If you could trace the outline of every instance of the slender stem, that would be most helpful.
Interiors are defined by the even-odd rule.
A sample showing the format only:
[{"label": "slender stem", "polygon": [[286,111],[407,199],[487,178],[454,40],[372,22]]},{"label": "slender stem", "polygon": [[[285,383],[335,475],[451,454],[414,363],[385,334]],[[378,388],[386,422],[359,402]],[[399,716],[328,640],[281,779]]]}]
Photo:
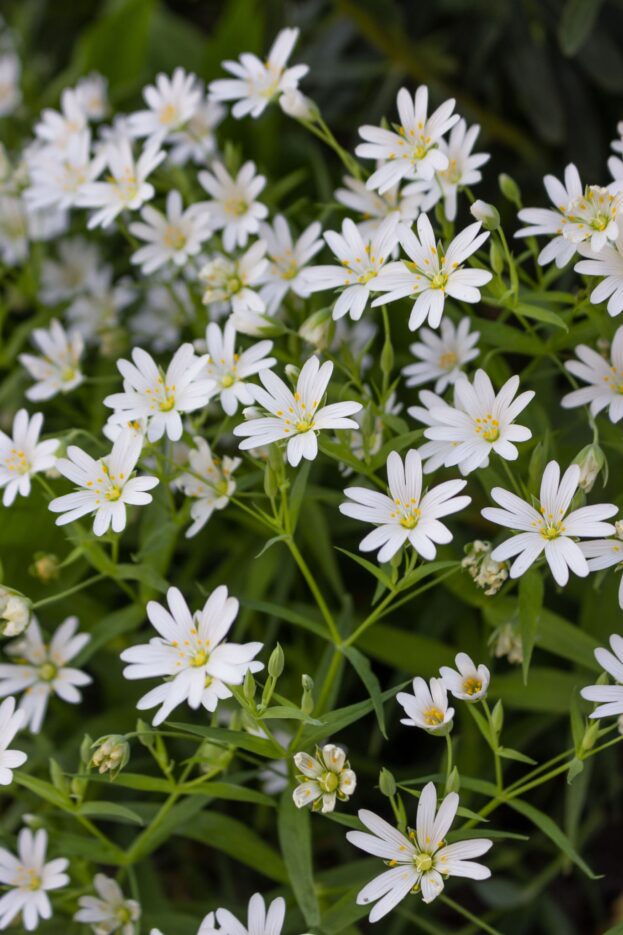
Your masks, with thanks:
[{"label": "slender stem", "polygon": [[64,591],[40,600],[31,605],[33,609],[38,609],[49,604],[56,602],[82,590],[107,577],[103,574],[98,574]]},{"label": "slender stem", "polygon": [[287,539],[285,542],[298,567],[306,581],[331,634],[332,640],[337,647],[342,646],[342,640],[332,615],[310,569],[293,539]]},{"label": "slender stem", "polygon": [[448,906],[482,930],[490,935],[503,935],[500,931],[489,925],[481,918],[472,913],[448,897],[442,894],[439,898],[441,902]]},{"label": "slender stem", "polygon": [[315,713],[320,714],[324,713],[324,707],[329,697],[332,686],[341,664],[343,657],[337,648],[334,651],[334,652],[318,697],[315,708]]},{"label": "slender stem", "polygon": [[453,745],[451,735],[449,731],[445,736],[447,753],[446,772],[446,787],[447,787],[453,767]]},{"label": "slender stem", "polygon": [[485,698],[482,698],[482,704],[486,714],[489,725],[492,740],[495,745],[491,747],[494,757],[496,786],[500,795],[503,791],[503,775],[501,759],[498,751],[499,747],[498,740],[498,735],[494,725],[491,711]]}]

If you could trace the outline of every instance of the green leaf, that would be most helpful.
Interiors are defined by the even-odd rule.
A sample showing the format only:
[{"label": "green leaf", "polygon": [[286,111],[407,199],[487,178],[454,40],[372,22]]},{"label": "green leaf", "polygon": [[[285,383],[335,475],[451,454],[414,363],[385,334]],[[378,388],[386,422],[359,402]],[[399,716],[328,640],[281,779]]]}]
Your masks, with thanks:
[{"label": "green leaf", "polygon": [[499,747],[497,752],[503,758],[525,763],[529,765],[535,765],[537,761],[526,755],[514,749],[505,747]]},{"label": "green leaf", "polygon": [[524,684],[522,673],[518,672],[498,675],[491,683],[490,694],[502,699],[505,708],[545,713],[549,715],[556,714],[568,716],[570,696],[578,689],[578,675],[551,668],[531,667],[529,687]]},{"label": "green leaf", "polygon": [[390,579],[380,567],[358,555],[340,547],[336,547],[338,551],[346,555],[370,573],[387,589],[391,589],[392,585]]},{"label": "green leaf", "polygon": [[301,507],[304,499],[311,466],[311,461],[305,460],[302,466],[298,469],[294,483],[291,490],[289,501],[289,507],[293,533],[296,529]]},{"label": "green leaf", "polygon": [[454,653],[448,645],[432,638],[384,624],[375,624],[357,639],[357,644],[362,650],[380,661],[396,667],[399,671],[416,672],[425,677],[437,675],[440,666],[454,664]]},{"label": "green leaf", "polygon": [[571,57],[580,49],[589,37],[600,11],[602,0],[567,0],[560,21],[558,35],[560,45],[565,55]]},{"label": "green leaf", "polygon": [[262,719],[289,719],[301,721],[313,725],[321,726],[324,722],[318,719],[312,718],[306,715],[301,709],[291,705],[277,705],[269,708],[264,711],[262,715]]},{"label": "green leaf", "polygon": [[517,315],[553,325],[565,331],[569,330],[565,322],[560,315],[548,309],[542,307],[523,303],[519,303],[514,310]]},{"label": "green leaf", "polygon": [[286,607],[267,601],[257,601],[242,599],[240,601],[244,608],[249,608],[257,611],[265,615],[272,616],[293,624],[311,632],[327,641],[332,642],[325,626],[316,620],[310,617]]},{"label": "green leaf", "polygon": [[477,318],[475,324],[485,344],[498,348],[506,352],[510,346],[514,353],[530,356],[540,357],[547,354],[547,348],[544,342],[513,327],[498,322],[485,319]]},{"label": "green leaf", "polygon": [[76,812],[80,815],[125,823],[144,825],[143,819],[134,811],[127,807],[116,803],[104,801],[89,801],[81,803]]},{"label": "green leaf", "polygon": [[[204,811],[200,814],[196,814],[182,825],[175,824],[175,833],[220,851],[278,883],[285,884],[289,879],[289,874],[283,859],[275,849],[266,843],[264,839],[244,823],[221,813]],[[292,841],[293,846],[298,842]]]},{"label": "green leaf", "polygon": [[600,879],[600,876],[594,874],[590,868],[577,852],[567,837],[552,818],[547,814],[536,808],[532,805],[520,799],[508,799],[507,804],[528,819],[541,831],[548,836],[553,843],[584,873],[591,879]]},{"label": "green leaf", "polygon": [[15,771],[13,774],[14,781],[32,792],[40,798],[55,806],[67,811],[72,811],[70,800],[60,792],[50,783],[22,772]]},{"label": "green leaf", "polygon": [[237,731],[215,727],[206,727],[192,724],[172,722],[166,723],[174,729],[187,732],[193,735],[200,736],[213,742],[236,747],[269,759],[283,758],[285,752],[270,740],[254,736],[243,731]]},{"label": "green leaf", "polygon": [[287,869],[292,889],[299,907],[308,926],[318,926],[320,922],[320,910],[315,889],[312,856],[312,846],[310,812],[307,808],[298,809],[292,798],[292,793],[289,787],[284,790],[281,798],[278,813],[278,832],[281,849]]},{"label": "green leaf", "polygon": [[[324,716],[324,727],[304,731],[301,747],[309,747],[323,739],[332,736],[351,724],[356,722],[371,712],[374,708],[372,700],[367,700],[334,711]],[[394,697],[396,693],[410,683],[406,682],[401,685],[395,686],[380,695],[382,702]]]},{"label": "green leaf", "polygon": [[118,564],[116,568],[114,576],[121,580],[134,580],[139,582],[162,593],[166,592],[169,586],[167,581],[158,573],[154,567],[148,564]]},{"label": "green leaf", "polygon": [[369,659],[353,646],[346,646],[342,651],[357,673],[364,684],[369,694],[372,701],[380,730],[383,736],[387,739],[384,712],[380,684],[370,665]]},{"label": "green leaf", "polygon": [[525,684],[527,684],[531,658],[539,627],[544,595],[544,585],[542,575],[538,570],[531,568],[521,577],[519,585],[519,619],[523,653],[522,667]]}]

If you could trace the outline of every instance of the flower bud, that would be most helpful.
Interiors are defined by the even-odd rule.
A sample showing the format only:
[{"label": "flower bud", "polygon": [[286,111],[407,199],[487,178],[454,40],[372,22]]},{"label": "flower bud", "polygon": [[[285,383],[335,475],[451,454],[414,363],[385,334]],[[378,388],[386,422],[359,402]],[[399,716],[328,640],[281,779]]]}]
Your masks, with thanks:
[{"label": "flower bud", "polygon": [[599,732],[599,721],[592,720],[587,726],[579,749],[583,752],[592,749],[597,739]]},{"label": "flower bud", "polygon": [[384,767],[380,770],[379,779],[379,786],[381,793],[388,797],[395,796],[397,787],[395,779],[392,773]]},{"label": "flower bud", "polygon": [[307,122],[311,122],[315,121],[318,115],[318,109],[315,103],[296,89],[291,88],[282,93],[279,99],[279,104],[284,113],[295,119]]},{"label": "flower bud", "polygon": [[502,729],[504,721],[504,714],[502,701],[498,700],[493,709],[491,715],[491,723],[493,728],[497,735],[499,735]]},{"label": "flower bud", "polygon": [[581,450],[579,454],[575,458],[573,463],[578,464],[581,470],[579,484],[580,489],[586,493],[591,491],[598,476],[604,467],[606,461],[604,453],[598,444],[592,443]]},{"label": "flower bud", "polygon": [[23,594],[12,589],[0,586],[0,634],[9,637],[17,636],[25,630],[30,622],[32,614],[32,604]]},{"label": "flower bud", "polygon": [[505,261],[504,254],[499,243],[495,240],[491,240],[489,251],[490,264],[493,271],[499,276],[504,270]]},{"label": "flower bud", "polygon": [[284,667],[284,655],[283,650],[279,643],[278,643],[271,654],[267,667],[269,676],[277,680],[282,674]]},{"label": "flower bud", "polygon": [[301,703],[301,709],[304,714],[308,716],[312,714],[314,707],[314,700],[313,693],[314,683],[312,678],[308,674],[303,674],[301,679],[303,691]]},{"label": "flower bud", "polygon": [[510,621],[496,628],[491,639],[491,643],[494,655],[499,658],[506,656],[510,664],[521,664],[523,660],[523,647],[521,637],[518,628],[514,623]]},{"label": "flower bud", "polygon": [[314,313],[305,320],[299,328],[298,332],[299,336],[309,343],[315,346],[316,350],[321,350],[327,347],[330,341],[333,328],[333,322],[330,308],[324,308]]},{"label": "flower bud", "polygon": [[623,539],[623,521],[619,520],[618,519],[615,523],[615,527],[616,535],[619,539]]},{"label": "flower bud", "polygon": [[452,792],[457,793],[460,791],[460,775],[456,766],[455,765],[447,778],[445,788],[445,794],[447,795]]},{"label": "flower bud", "polygon": [[97,769],[100,774],[109,773],[112,781],[128,763],[130,756],[130,745],[122,735],[111,735],[107,737],[101,738],[92,745],[93,751],[89,765]]},{"label": "flower bud", "polygon": [[500,190],[506,199],[515,204],[518,209],[522,207],[521,193],[519,187],[512,177],[503,173],[498,176],[498,182]]},{"label": "flower bud", "polygon": [[481,200],[477,200],[470,206],[470,212],[475,219],[481,222],[486,231],[496,231],[500,226],[500,215],[494,205],[485,202]]},{"label": "flower bud", "polygon": [[43,583],[46,584],[58,578],[60,573],[59,566],[60,565],[58,557],[54,554],[42,552],[36,552],[33,557],[35,559],[29,568],[29,573]]},{"label": "flower bud", "polygon": [[252,703],[254,699],[256,691],[256,683],[253,674],[249,668],[244,676],[243,690],[244,696],[249,703]]}]

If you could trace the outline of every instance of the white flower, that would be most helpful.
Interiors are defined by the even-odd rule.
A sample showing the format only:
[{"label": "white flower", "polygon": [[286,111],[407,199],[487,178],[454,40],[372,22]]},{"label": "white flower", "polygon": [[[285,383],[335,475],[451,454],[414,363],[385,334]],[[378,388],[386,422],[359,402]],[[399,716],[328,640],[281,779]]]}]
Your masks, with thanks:
[{"label": "white flower", "polygon": [[590,296],[591,304],[600,304],[608,300],[607,311],[613,317],[623,311],[623,232],[613,244],[605,244],[597,254],[589,244],[578,244],[578,253],[587,258],[576,263],[574,270],[584,275],[604,277],[600,283],[594,288]]},{"label": "white flower", "polygon": [[91,279],[102,265],[102,259],[98,244],[77,237],[61,240],[58,249],[59,260],[43,259],[40,282],[40,299],[48,306],[74,297],[89,287]]},{"label": "white flower", "polygon": [[484,269],[464,269],[462,265],[466,259],[478,250],[489,236],[488,232],[480,232],[481,225],[477,222],[468,226],[450,242],[445,254],[438,249],[432,227],[426,214],[421,214],[417,221],[418,236],[406,228],[400,230],[399,241],[412,262],[404,260],[388,264],[379,276],[375,284],[375,290],[385,293],[372,303],[373,307],[386,304],[408,296],[417,296],[409,321],[409,330],[415,330],[428,319],[430,327],[437,328],[441,320],[447,295],[462,302],[475,303],[481,300],[479,288],[491,280],[492,274]]},{"label": "white flower", "polygon": [[175,485],[188,497],[193,498],[191,509],[192,524],[186,532],[186,539],[195,536],[206,524],[215,510],[221,510],[225,508],[236,489],[236,483],[231,477],[241,463],[240,458],[232,458],[225,456],[221,459],[214,456],[206,439],[194,437],[195,448],[190,450],[188,457],[190,469],[177,478]]},{"label": "white flower", "polygon": [[0,55],[0,117],[5,117],[11,114],[19,105],[22,97],[20,87],[21,64],[18,57],[12,52],[7,52]]},{"label": "white flower", "polygon": [[67,618],[57,629],[49,644],[44,643],[38,623],[34,618],[22,637],[7,644],[5,650],[7,654],[16,658],[16,663],[0,663],[0,698],[24,692],[19,709],[24,715],[23,728],[35,733],[40,731],[45,715],[49,698],[53,693],[66,702],[76,704],[81,702],[82,696],[78,688],[91,683],[91,677],[80,670],[66,665],[84,648],[91,638],[87,633],[76,634],[78,619],[73,616]]},{"label": "white flower", "polygon": [[88,223],[89,229],[99,226],[108,227],[123,210],[136,210],[156,194],[153,185],[146,180],[165,157],[165,152],[159,148],[157,143],[148,143],[136,161],[133,155],[130,141],[125,137],[116,142],[107,144],[104,156],[99,157],[98,168],[105,162],[109,170],[106,181],[97,181],[88,183],[82,186],[76,202],[80,207],[97,209],[90,217]]},{"label": "white flower", "polygon": [[43,415],[39,412],[29,418],[27,411],[21,408],[16,414],[13,421],[11,437],[0,431],[0,488],[4,488],[3,503],[5,507],[11,506],[18,495],[29,496],[31,488],[31,479],[34,474],[49,470],[56,462],[55,453],[59,444],[58,440],[50,439],[40,442],[39,438],[43,422]]},{"label": "white flower", "polygon": [[[587,561],[588,568],[590,572],[602,570],[614,566],[618,566],[617,570],[620,570],[623,559],[623,543],[619,537],[612,539],[598,539],[580,543],[580,548]],[[618,599],[619,605],[623,610],[623,574],[619,581]],[[617,535],[620,535],[619,526],[617,521]]]},{"label": "white flower", "polygon": [[102,336],[111,331],[118,325],[119,313],[136,299],[134,284],[126,277],[113,283],[113,267],[104,264],[90,276],[84,292],[73,300],[64,313],[67,321],[71,323],[87,342],[97,343],[102,351]]},{"label": "white flower", "polygon": [[155,727],[163,722],[178,705],[186,701],[193,710],[201,705],[209,711],[215,711],[219,701],[231,697],[232,693],[227,685],[242,685],[247,671],[256,672],[263,668],[263,663],[253,661],[264,645],[259,642],[240,644],[224,641],[238,613],[239,601],[229,596],[226,586],[219,586],[212,593],[201,610],[191,613],[181,592],[176,588],[168,588],[167,599],[169,610],[154,601],[148,602],[147,613],[150,621],[159,634],[148,643],[126,649],[121,655],[123,661],[130,663],[122,672],[127,679],[166,678],[165,682],[143,696],[136,705],[140,711],[161,705],[153,720]]},{"label": "white flower", "polygon": [[[428,424],[423,434],[431,441],[421,447],[420,454],[427,461],[425,469],[428,473],[438,465],[438,455],[442,454],[442,462],[445,467],[458,466],[463,475],[488,465],[491,452],[506,460],[517,460],[518,452],[515,442],[527,441],[533,435],[526,426],[515,424],[515,420],[533,398],[535,392],[527,391],[516,396],[519,386],[519,376],[512,376],[496,394],[489,377],[483,370],[477,370],[472,383],[462,373],[454,384],[454,407],[445,403],[428,410],[423,420]],[[407,412],[418,420],[424,413],[417,407],[411,407]]]},{"label": "white flower", "polygon": [[139,928],[133,924],[138,921],[141,913],[139,903],[132,899],[126,899],[119,885],[115,880],[101,873],[94,876],[93,884],[98,896],[81,896],[78,901],[79,909],[74,916],[74,921],[91,926],[95,935],[111,935],[115,933],[122,935],[136,935]]},{"label": "white flower", "polygon": [[290,291],[301,297],[306,297],[309,293],[305,285],[303,268],[324,247],[320,238],[321,226],[318,221],[311,223],[294,243],[286,218],[277,214],[272,225],[265,223],[260,224],[260,236],[267,246],[267,255],[269,263],[263,276],[260,296],[267,306],[267,314],[274,315]]},{"label": "white flower", "polygon": [[76,90],[79,102],[87,118],[95,121],[103,119],[109,110],[107,89],[108,81],[103,75],[94,72],[78,80]]},{"label": "white flower", "polygon": [[24,714],[21,710],[15,711],[15,697],[7,697],[0,706],[0,786],[10,785],[13,780],[13,770],[23,765],[27,761],[27,756],[24,752],[8,748],[18,731],[23,726]]},{"label": "white flower", "polygon": [[126,430],[121,433],[114,443],[111,453],[107,456],[96,460],[76,446],[68,446],[68,459],[62,458],[57,461],[56,467],[61,474],[78,486],[75,492],[53,499],[48,508],[53,512],[62,514],[56,520],[56,525],[64,525],[90,514],[95,514],[93,529],[96,536],[104,534],[111,526],[113,531],[119,533],[125,528],[127,520],[126,505],[145,505],[153,499],[147,492],[158,484],[158,478],[151,476],[132,476],[142,449],[142,437],[131,431]]},{"label": "white flower", "polygon": [[[251,898],[248,905],[247,926],[243,925],[231,912],[222,908],[217,909],[216,913],[210,913],[204,918],[197,935],[254,935],[280,935],[284,924],[286,904],[282,897],[278,897],[270,903],[267,910],[264,898],[257,892]],[[220,928],[215,928],[215,915]]]},{"label": "white flower", "polygon": [[382,193],[404,178],[431,180],[436,172],[447,170],[449,163],[448,158],[439,148],[441,137],[459,120],[459,116],[453,113],[455,101],[451,99],[443,103],[428,118],[428,88],[420,85],[413,98],[404,87],[397,94],[397,106],[400,122],[395,131],[379,127],[366,125],[359,129],[359,134],[365,142],[357,146],[355,152],[360,157],[385,161],[368,179],[367,187]]},{"label": "white flower", "polygon": [[318,108],[311,99],[307,97],[295,88],[289,88],[284,91],[279,98],[279,105],[285,114],[295,119],[302,121],[312,122],[318,117]]},{"label": "white flower", "polygon": [[31,332],[31,340],[41,353],[40,357],[25,353],[19,355],[19,360],[28,371],[36,383],[26,391],[26,398],[35,401],[50,399],[59,393],[66,394],[81,384],[83,380],[80,364],[84,346],[82,337],[78,331],[66,332],[58,320],[53,319],[48,329],[36,328]]},{"label": "white flower", "polygon": [[189,160],[200,165],[205,165],[213,155],[217,147],[215,130],[225,117],[226,111],[219,103],[203,96],[193,115],[187,122],[182,129],[169,134],[168,140],[172,147],[169,154],[169,158],[172,163],[178,165],[185,165]]},{"label": "white flower", "polygon": [[260,221],[268,216],[268,208],[256,199],[266,185],[266,177],[256,174],[255,162],[249,161],[245,163],[234,178],[228,172],[221,162],[216,161],[212,165],[212,172],[203,171],[198,174],[198,181],[213,199],[203,203],[209,210],[213,230],[222,230],[224,250],[232,252],[236,246],[245,247],[250,234],[258,234]]},{"label": "white flower", "polygon": [[606,359],[587,345],[577,345],[575,352],[579,359],[565,362],[566,369],[589,385],[573,391],[562,398],[561,403],[564,409],[590,404],[590,412],[594,416],[606,408],[611,422],[616,423],[623,417],[623,326],[617,329],[610,350],[610,358]]},{"label": "white flower", "polygon": [[80,194],[84,185],[93,181],[99,172],[100,168],[96,161],[91,161],[90,148],[90,132],[86,130],[73,136],[64,151],[58,151],[52,147],[45,147],[33,155],[29,161],[30,185],[24,192],[24,199],[31,210],[51,209],[68,209],[78,204]]},{"label": "white flower", "polygon": [[271,101],[288,91],[295,90],[299,82],[308,73],[308,66],[303,64],[286,68],[287,61],[299,36],[299,29],[289,28],[279,32],[264,62],[256,56],[251,53],[244,53],[238,61],[226,61],[222,63],[224,69],[235,77],[212,81],[209,86],[210,97],[218,101],[236,101],[232,108],[232,115],[239,119],[249,114],[254,118],[259,117]]},{"label": "white flower", "polygon": [[357,896],[358,906],[376,902],[369,915],[370,922],[376,922],[385,916],[412,891],[421,891],[423,902],[430,903],[443,891],[445,878],[452,876],[481,880],[490,877],[490,870],[472,859],[484,855],[492,847],[492,841],[487,839],[470,839],[446,845],[445,839],[455,817],[459,803],[459,796],[455,793],[448,794],[437,809],[437,800],[434,783],[429,782],[422,790],[418,804],[416,830],[409,830],[408,837],[370,811],[360,809],[358,816],[370,833],[351,831],[346,835],[350,843],[368,853],[384,859],[391,868],[366,885]]},{"label": "white flower", "polygon": [[337,189],[334,194],[337,201],[350,209],[359,213],[363,217],[357,224],[363,240],[370,240],[384,219],[394,212],[398,212],[400,222],[409,227],[419,214],[422,200],[422,193],[406,195],[405,189],[400,190],[398,183],[385,191],[382,195],[367,188],[365,182],[347,175],[343,177],[344,188]]},{"label": "white flower", "polygon": [[40,121],[34,126],[34,132],[40,140],[61,152],[67,147],[75,136],[87,128],[87,118],[79,92],[75,89],[65,88],[61,95],[61,112],[48,108],[42,112]]},{"label": "white flower", "polygon": [[272,341],[261,341],[240,353],[236,352],[236,329],[234,321],[230,317],[222,330],[214,321],[208,325],[206,331],[206,343],[208,355],[205,371],[208,377],[215,382],[222,407],[227,415],[234,415],[238,408],[238,403],[248,406],[254,404],[255,398],[247,382],[249,377],[275,365],[277,359],[266,356],[273,348]]},{"label": "white flower", "polygon": [[343,514],[364,522],[372,523],[377,527],[362,540],[358,548],[363,551],[380,550],[378,556],[379,563],[389,561],[407,541],[423,559],[432,560],[436,554],[436,544],[451,542],[452,535],[445,525],[439,522],[439,518],[461,510],[471,502],[471,497],[455,495],[465,487],[465,480],[448,481],[430,489],[422,497],[422,468],[420,456],[414,448],[407,453],[404,464],[398,452],[390,452],[387,461],[387,469],[389,496],[366,488],[356,487],[346,489],[344,494],[353,501],[340,504],[340,510]]},{"label": "white flower", "polygon": [[148,108],[131,114],[128,120],[128,130],[133,137],[149,137],[151,141],[159,145],[172,133],[181,129],[191,120],[200,104],[202,94],[195,75],[187,73],[182,67],[176,67],[171,78],[163,73],[157,75],[155,85],[148,85],[143,91],[143,96]]},{"label": "white flower", "polygon": [[297,776],[299,784],[293,791],[293,799],[296,806],[300,808],[311,804],[314,811],[321,810],[324,814],[335,810],[336,798],[345,803],[353,794],[356,787],[356,776],[347,760],[343,749],[333,744],[326,744],[322,748],[316,747],[315,756],[302,752],[294,754],[294,762],[301,775]]},{"label": "white flower", "polygon": [[247,333],[255,333],[268,323],[262,317],[266,311],[265,303],[256,290],[260,286],[269,261],[265,258],[266,246],[264,241],[259,240],[249,247],[241,257],[233,258],[217,255],[208,261],[199,272],[199,278],[204,285],[203,302],[207,305],[215,305],[217,311],[232,309],[237,330]]},{"label": "white flower", "polygon": [[511,578],[520,577],[543,552],[555,580],[561,587],[567,584],[570,570],[582,577],[586,576],[589,570],[586,560],[575,538],[595,538],[612,535],[615,530],[614,525],[602,521],[618,513],[617,507],[612,504],[601,504],[583,507],[566,514],[578,487],[581,472],[578,465],[572,464],[560,479],[560,468],[557,462],[551,460],[544,471],[540,491],[540,511],[514,494],[501,488],[493,488],[490,495],[502,509],[486,507],[481,514],[490,521],[520,532],[495,548],[491,554],[494,560],[502,561],[518,555],[510,569]]},{"label": "white flower", "polygon": [[443,679],[431,678],[430,685],[421,677],[415,677],[413,681],[413,694],[402,692],[397,693],[397,700],[409,717],[401,719],[401,723],[423,729],[432,734],[446,734],[452,728],[454,713],[454,709],[448,706],[447,687]]},{"label": "white flower", "polygon": [[[447,168],[437,172],[430,182],[430,186],[422,201],[422,210],[427,212],[442,198],[444,202],[444,212],[448,220],[455,221],[457,212],[457,194],[461,188],[474,185],[481,181],[482,175],[479,169],[491,158],[489,153],[472,153],[480,128],[477,124],[468,128],[464,119],[460,119],[453,127],[447,142],[444,138],[439,141],[439,151],[447,157],[448,163]],[[421,191],[421,181],[405,187],[404,194]]]},{"label": "white flower", "polygon": [[302,275],[304,284],[310,292],[341,288],[341,292],[333,309],[333,319],[337,320],[348,314],[355,321],[359,319],[370,299],[372,291],[377,291],[381,273],[398,240],[399,228],[399,216],[394,212],[384,220],[368,242],[364,242],[358,227],[348,218],[343,221],[341,235],[334,231],[325,232],[324,237],[340,265],[321,265],[307,268]]},{"label": "white flower", "polygon": [[420,341],[410,345],[409,350],[413,356],[419,358],[420,362],[407,365],[401,370],[406,379],[406,386],[411,387],[435,381],[435,393],[443,393],[447,386],[455,383],[461,374],[461,368],[479,355],[479,349],[475,346],[480,336],[479,332],[470,332],[471,320],[466,316],[461,318],[457,327],[449,318],[442,318],[439,334],[422,327],[419,334]]},{"label": "white flower", "polygon": [[456,699],[471,702],[477,701],[486,697],[490,679],[489,669],[483,663],[476,666],[470,656],[460,651],[455,658],[456,670],[446,666],[440,667],[440,674],[446,688]]},{"label": "white flower", "polygon": [[599,706],[588,716],[595,719],[623,714],[623,637],[617,634],[611,634],[610,639],[611,652],[604,648],[600,647],[595,650],[594,654],[597,661],[616,683],[615,685],[594,685],[583,688],[580,693],[582,697],[591,702],[598,702]]},{"label": "white flower", "polygon": [[539,254],[538,261],[542,266],[554,260],[559,268],[564,267],[574,255],[579,244],[584,244],[596,253],[602,250],[607,243],[616,239],[619,232],[617,217],[623,204],[623,196],[611,187],[588,186],[583,191],[578,171],[571,163],[565,170],[564,184],[550,174],[544,178],[544,185],[555,209],[528,208],[520,210],[517,217],[529,225],[516,232],[515,236],[523,237],[555,234],[554,238]]},{"label": "white flower", "polygon": [[318,452],[317,432],[323,430],[358,428],[357,423],[349,417],[361,409],[361,404],[353,401],[342,402],[321,406],[333,369],[333,364],[327,360],[321,367],[317,357],[313,356],[304,363],[298,378],[294,394],[287,385],[270,370],[261,371],[259,377],[264,387],[254,387],[253,392],[256,400],[271,416],[255,418],[234,428],[234,435],[245,436],[239,445],[242,450],[268,445],[283,440],[287,440],[287,457],[290,464],[296,468],[302,459],[314,460]]},{"label": "white flower", "polygon": [[0,929],[6,929],[20,913],[25,931],[33,931],[38,927],[40,919],[49,919],[52,915],[52,908],[47,892],[66,886],[69,882],[69,876],[64,872],[70,864],[66,858],[58,858],[46,863],[47,833],[43,828],[33,833],[29,828],[23,828],[18,835],[17,844],[17,857],[4,848],[0,848],[0,882],[10,888],[0,899]]},{"label": "white flower", "polygon": [[129,225],[130,233],[148,243],[132,254],[131,263],[141,265],[141,271],[145,274],[149,274],[170,262],[179,267],[185,264],[190,256],[194,256],[200,251],[202,243],[211,237],[211,219],[208,211],[200,205],[189,206],[184,212],[182,198],[178,191],[172,190],[167,194],[166,215],[149,205],[145,206],[141,212],[142,222],[134,222]]},{"label": "white flower", "polygon": [[165,372],[157,366],[151,355],[139,347],[132,350],[132,363],[124,359],[118,361],[117,366],[124,379],[124,391],[104,398],[104,404],[113,409],[121,421],[148,419],[147,437],[151,443],[157,441],[165,434],[173,441],[178,441],[183,435],[182,415],[204,407],[214,393],[215,381],[202,378],[206,357],[196,357],[192,344],[186,343],[177,350]]}]

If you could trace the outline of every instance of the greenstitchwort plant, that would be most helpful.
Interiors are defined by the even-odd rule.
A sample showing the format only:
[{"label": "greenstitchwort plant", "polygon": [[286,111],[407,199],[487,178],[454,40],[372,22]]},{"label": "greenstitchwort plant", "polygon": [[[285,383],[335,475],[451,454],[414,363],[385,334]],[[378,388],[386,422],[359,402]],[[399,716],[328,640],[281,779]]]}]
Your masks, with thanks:
[{"label": "greenstitchwort plant", "polygon": [[[623,239],[623,162],[615,155],[603,177],[584,185],[574,164],[545,177],[543,204],[526,208],[514,180],[501,175],[499,205],[476,200],[472,190],[492,167],[459,103],[422,84],[400,88],[389,113],[372,115],[349,144],[336,135],[302,85],[310,69],[298,59],[299,29],[282,29],[263,58],[242,48],[204,83],[185,65],[149,76],[136,99],[110,94],[100,73],[73,74],[43,110],[31,109],[16,37],[4,26],[0,38],[0,113],[10,129],[0,155],[0,489],[0,698],[0,784],[2,795],[0,930],[133,935],[358,935],[383,918],[379,931],[445,933],[580,932],[548,898],[553,887],[592,903],[621,882],[603,842],[620,849],[612,798],[621,792],[616,759],[623,732],[623,531],[620,480],[623,457]],[[272,178],[257,131],[263,120],[296,135],[299,170]],[[546,908],[523,928],[517,922],[540,899]],[[324,147],[321,172],[305,161]]]}]

